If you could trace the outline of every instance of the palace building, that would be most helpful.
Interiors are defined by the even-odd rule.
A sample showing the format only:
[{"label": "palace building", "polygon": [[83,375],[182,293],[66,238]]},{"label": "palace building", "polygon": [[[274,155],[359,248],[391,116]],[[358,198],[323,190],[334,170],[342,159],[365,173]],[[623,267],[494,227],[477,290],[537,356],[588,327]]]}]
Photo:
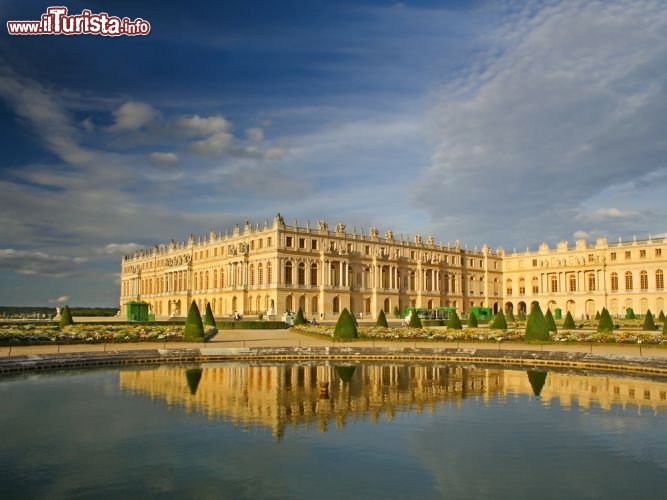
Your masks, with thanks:
[{"label": "palace building", "polygon": [[202,311],[209,302],[216,318],[235,314],[275,316],[301,308],[307,318],[334,319],[346,307],[359,318],[376,318],[381,309],[391,316],[396,307],[402,312],[407,306],[427,308],[452,307],[465,314],[472,306],[525,312],[533,301],[538,301],[543,309],[570,311],[576,318],[592,314],[606,306],[612,315],[623,314],[629,307],[640,313],[650,309],[657,313],[664,308],[664,272],[667,262],[662,257],[662,247],[667,245],[664,239],[611,243],[601,237],[593,246],[579,239],[573,248],[563,241],[553,250],[543,243],[536,252],[506,254],[502,249],[493,251],[487,246],[471,251],[458,243],[444,245],[429,237],[424,242],[420,235],[398,237],[389,229],[381,236],[377,228],[348,231],[345,224],[338,223],[332,231],[324,220],[313,227],[289,226],[278,213],[271,223],[236,225],[231,234],[224,235],[211,231],[208,237],[160,245],[122,258],[120,306],[122,316],[126,315],[128,302],[144,301],[157,319],[186,315],[189,304],[194,300]]}]

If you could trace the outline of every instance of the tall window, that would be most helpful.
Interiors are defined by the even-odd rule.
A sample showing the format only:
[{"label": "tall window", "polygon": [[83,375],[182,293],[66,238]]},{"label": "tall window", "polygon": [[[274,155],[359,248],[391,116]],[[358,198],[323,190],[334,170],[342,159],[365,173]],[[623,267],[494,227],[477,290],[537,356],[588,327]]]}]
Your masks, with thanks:
[{"label": "tall window", "polygon": [[525,280],[522,276],[519,280],[519,294],[521,295],[525,295]]},{"label": "tall window", "polygon": [[554,293],[558,292],[558,279],[556,275],[552,275],[550,279],[551,288],[551,292]]},{"label": "tall window", "polygon": [[272,266],[271,262],[268,262],[267,265],[267,284],[271,284],[272,282]]},{"label": "tall window", "polygon": [[571,292],[575,292],[576,290],[576,275],[574,274],[570,274],[569,277],[569,291]]},{"label": "tall window", "polygon": [[625,289],[628,290],[632,290],[633,288],[633,278],[632,273],[629,271],[625,273]]},{"label": "tall window", "polygon": [[512,289],[512,281],[511,279],[507,279],[506,283],[506,287],[507,295],[512,295],[513,290]]},{"label": "tall window", "polygon": [[209,271],[206,271],[205,276],[205,285],[204,289],[209,289]]},{"label": "tall window", "polygon": [[318,272],[317,274],[318,269],[317,264],[313,263],[311,266],[311,274],[310,276],[311,286],[317,286],[318,282],[317,277]]},{"label": "tall window", "polygon": [[219,286],[220,288],[224,288],[224,270],[221,269],[220,272],[220,282]]},{"label": "tall window", "polygon": [[298,264],[298,284],[301,285],[305,285],[305,265],[303,262]]},{"label": "tall window", "polygon": [[588,277],[588,290],[591,291],[595,291],[596,287],[595,273],[589,273],[587,279]]},{"label": "tall window", "polygon": [[612,273],[611,274],[611,290],[614,291],[618,291],[619,284],[618,279],[618,274],[614,272]]},{"label": "tall window", "polygon": [[535,275],[532,279],[532,293],[534,294],[538,294],[539,292],[539,281],[537,277]]},{"label": "tall window", "polygon": [[259,285],[263,285],[263,266],[260,262],[258,265],[258,283]]},{"label": "tall window", "polygon": [[217,269],[213,271],[213,288],[217,288],[218,284],[218,273]]},{"label": "tall window", "polygon": [[287,285],[291,285],[293,283],[293,279],[292,275],[293,265],[291,261],[289,261],[285,263],[285,282]]},{"label": "tall window", "polygon": [[664,275],[662,270],[657,270],[655,274],[656,286],[657,289],[663,289],[664,287]]},{"label": "tall window", "polygon": [[250,265],[249,274],[249,282],[250,286],[254,286],[255,282],[255,269],[254,264],[252,264]]},{"label": "tall window", "polygon": [[643,290],[647,290],[648,288],[648,276],[647,271],[643,270],[640,273],[640,289]]}]

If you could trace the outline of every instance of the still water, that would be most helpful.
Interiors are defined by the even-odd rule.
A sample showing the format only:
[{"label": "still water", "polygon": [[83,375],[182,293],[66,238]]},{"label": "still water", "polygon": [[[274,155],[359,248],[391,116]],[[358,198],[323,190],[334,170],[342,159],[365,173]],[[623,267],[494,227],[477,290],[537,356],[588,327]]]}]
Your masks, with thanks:
[{"label": "still water", "polygon": [[536,498],[665,498],[667,487],[667,381],[596,374],[522,371],[433,364],[358,364],[352,367],[329,364],[219,364],[192,366],[165,366],[58,374],[36,374],[0,380],[0,497],[12,498]]}]

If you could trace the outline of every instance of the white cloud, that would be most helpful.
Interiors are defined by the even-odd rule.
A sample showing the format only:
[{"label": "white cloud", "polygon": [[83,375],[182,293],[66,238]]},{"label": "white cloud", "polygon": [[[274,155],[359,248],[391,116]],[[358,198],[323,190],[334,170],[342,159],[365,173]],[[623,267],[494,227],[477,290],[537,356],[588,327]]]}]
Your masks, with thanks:
[{"label": "white cloud", "polygon": [[100,253],[109,254],[119,254],[128,255],[133,253],[142,248],[142,245],[134,243],[127,243],[119,244],[113,243],[107,245],[103,248],[99,250]]},{"label": "white cloud", "polygon": [[[523,236],[534,241],[552,235],[557,239],[571,232],[571,223],[566,214],[611,186],[643,177],[666,167],[667,147],[663,137],[667,124],[667,79],[663,68],[667,67],[667,11],[662,1],[627,1],[607,2],[563,2],[528,6],[488,36],[489,53],[472,59],[467,72],[436,95],[434,138],[436,145],[429,169],[423,173],[410,194],[414,205],[427,211],[435,221],[446,215],[454,216],[450,231],[460,234],[485,232],[487,238],[507,239],[506,224],[521,225]],[[614,219],[616,213],[604,210],[599,214]]]},{"label": "white cloud", "polygon": [[55,299],[51,299],[47,302],[52,303],[65,303],[69,301],[71,297],[68,295],[62,295]]},{"label": "white cloud", "polygon": [[177,155],[172,152],[154,152],[149,155],[150,160],[154,165],[165,166],[171,166],[177,164],[179,160]]},{"label": "white cloud", "polygon": [[190,144],[187,149],[191,153],[212,158],[218,158],[228,151],[232,148],[234,141],[233,135],[225,132],[219,132],[203,140],[195,141]]},{"label": "white cloud", "polygon": [[174,122],[173,128],[177,136],[185,139],[199,136],[204,137],[229,131],[231,127],[230,123],[222,116],[218,115],[206,117],[200,117],[198,114],[193,116],[177,118]]},{"label": "white cloud", "polygon": [[268,160],[278,160],[284,157],[287,153],[287,152],[284,148],[280,148],[274,147],[275,148],[270,148],[265,151],[264,154],[264,158]]},{"label": "white cloud", "polygon": [[159,116],[159,112],[151,106],[145,103],[135,102],[131,101],[123,104],[112,113],[115,119],[115,123],[106,129],[111,132],[132,131],[138,130],[153,122]]},{"label": "white cloud", "polygon": [[596,211],[596,214],[601,217],[608,218],[617,218],[634,217],[640,214],[638,212],[634,211],[623,212],[617,208],[609,207],[611,208],[601,208]]},{"label": "white cloud", "polygon": [[582,230],[578,230],[573,233],[573,237],[575,240],[580,239],[586,239],[586,240],[590,239],[590,234],[587,232]]},{"label": "white cloud", "polygon": [[250,128],[246,130],[246,134],[249,140],[254,143],[259,143],[263,141],[264,135],[263,130],[260,128]]},{"label": "white cloud", "polygon": [[7,272],[14,272],[19,274],[32,275],[57,276],[59,277],[75,275],[81,272],[80,265],[88,261],[86,257],[72,257],[60,255],[52,255],[39,251],[17,250],[9,248],[0,249],[0,271]]}]

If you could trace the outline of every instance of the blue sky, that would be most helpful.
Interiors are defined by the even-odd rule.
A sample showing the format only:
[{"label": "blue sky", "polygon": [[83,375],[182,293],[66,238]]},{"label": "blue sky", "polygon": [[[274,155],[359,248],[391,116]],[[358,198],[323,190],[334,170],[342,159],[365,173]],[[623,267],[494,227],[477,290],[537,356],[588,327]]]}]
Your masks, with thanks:
[{"label": "blue sky", "polygon": [[[650,0],[517,2],[411,1],[222,1],[216,2],[66,1],[70,14],[84,10],[151,22],[151,34],[137,37],[67,36],[0,36],[0,305],[118,305],[120,257],[139,248],[230,228],[236,223],[263,221],[280,211],[289,222],[324,219],[353,226],[435,237],[436,241],[519,249],[566,240],[661,235],[665,231],[667,168],[667,2]],[[39,20],[51,2],[0,2],[2,20]]]}]

